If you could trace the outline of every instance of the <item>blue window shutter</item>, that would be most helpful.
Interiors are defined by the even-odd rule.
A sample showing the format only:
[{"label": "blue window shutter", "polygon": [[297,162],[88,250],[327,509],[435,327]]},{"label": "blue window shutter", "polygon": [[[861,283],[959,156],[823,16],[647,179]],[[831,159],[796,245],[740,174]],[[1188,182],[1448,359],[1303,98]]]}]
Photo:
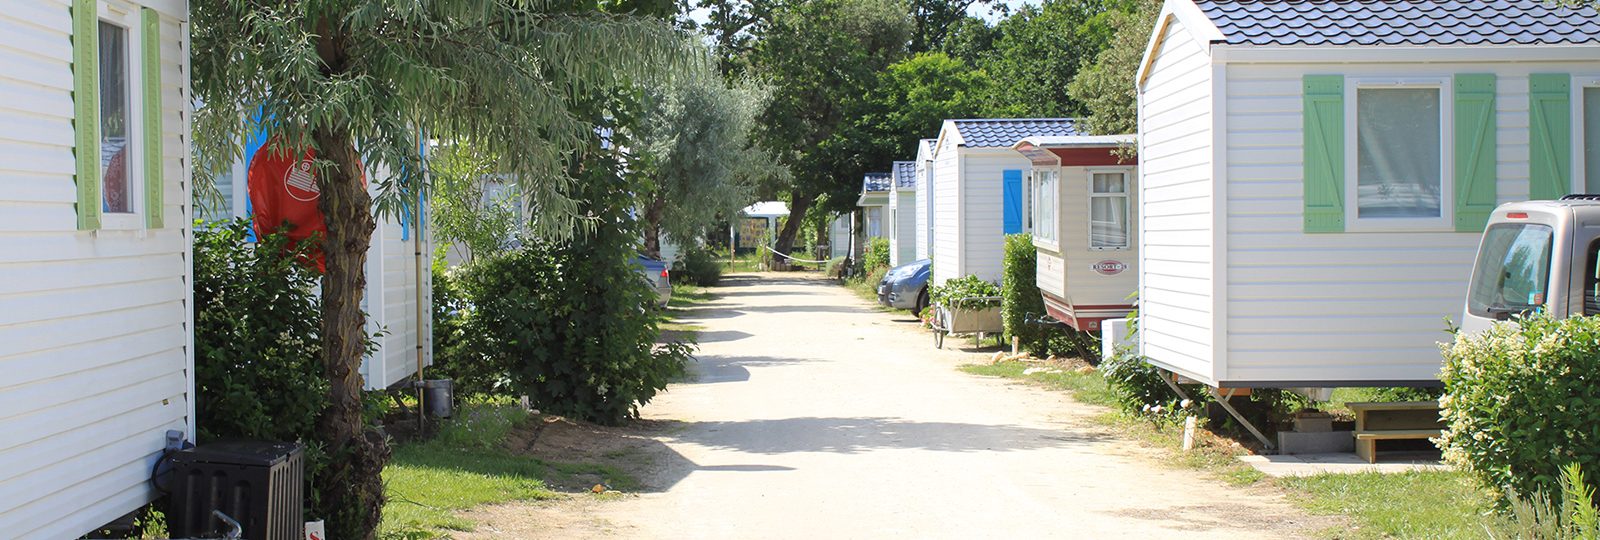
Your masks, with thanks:
[{"label": "blue window shutter", "polygon": [[1022,170],[1003,170],[1003,234],[1015,234],[1023,232],[1022,215]]}]

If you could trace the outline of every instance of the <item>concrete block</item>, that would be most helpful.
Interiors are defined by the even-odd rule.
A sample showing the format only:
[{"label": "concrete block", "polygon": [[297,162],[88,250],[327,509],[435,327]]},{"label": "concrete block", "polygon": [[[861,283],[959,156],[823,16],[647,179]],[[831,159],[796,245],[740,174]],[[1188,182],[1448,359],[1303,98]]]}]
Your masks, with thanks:
[{"label": "concrete block", "polygon": [[1282,454],[1310,454],[1349,453],[1354,452],[1354,437],[1352,431],[1302,432],[1279,431],[1278,436],[1278,451]]}]

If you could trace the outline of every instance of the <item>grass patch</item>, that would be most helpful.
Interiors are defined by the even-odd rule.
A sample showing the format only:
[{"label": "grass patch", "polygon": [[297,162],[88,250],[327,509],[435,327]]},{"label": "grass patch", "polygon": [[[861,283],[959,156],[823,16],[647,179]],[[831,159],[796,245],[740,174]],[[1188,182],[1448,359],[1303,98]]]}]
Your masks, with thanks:
[{"label": "grass patch", "polygon": [[[1391,474],[1324,474],[1310,477],[1270,479],[1271,483],[1287,491],[1294,502],[1314,514],[1347,516],[1354,521],[1354,528],[1322,531],[1323,536],[1334,538],[1484,538],[1490,530],[1499,534],[1504,528],[1499,520],[1489,515],[1490,497],[1467,473],[1456,471],[1421,471]],[[1058,373],[1039,371],[1023,374],[1037,363],[1009,362],[992,365],[965,365],[960,370],[971,374],[1009,378],[1069,393],[1080,402],[1114,408],[1094,418],[1096,422],[1150,446],[1169,450],[1171,464],[1206,471],[1233,485],[1252,485],[1267,479],[1266,475],[1237,460],[1247,452],[1234,442],[1202,430],[1195,451],[1181,452],[1182,427],[1166,422],[1156,422],[1115,410],[1115,395],[1098,372],[1080,373],[1068,369]],[[1358,401],[1392,401],[1386,389],[1342,389],[1336,392],[1330,409],[1343,410],[1343,403]]]},{"label": "grass patch", "polygon": [[1028,368],[1037,366],[1022,362],[1004,362],[990,365],[976,364],[961,366],[962,371],[972,374],[1024,380],[1057,390],[1070,392],[1073,398],[1084,403],[1111,407],[1115,406],[1115,396],[1107,384],[1098,372],[1080,373],[1070,370],[1064,370],[1059,373],[1047,372],[1024,373]]},{"label": "grass patch", "polygon": [[1182,445],[1183,428],[1174,422],[1156,421],[1128,414],[1117,409],[1116,395],[1098,371],[1080,372],[1070,369],[1026,371],[1042,365],[1023,362],[1003,362],[991,365],[977,364],[962,366],[960,370],[972,374],[1013,379],[1068,393],[1078,402],[1111,408],[1094,418],[1096,422],[1153,447],[1172,450],[1172,459],[1167,462],[1190,468],[1205,470],[1215,474],[1231,484],[1248,485],[1262,480],[1266,476],[1236,459],[1246,451],[1232,441],[1200,429],[1195,450],[1188,452],[1176,452]]},{"label": "grass patch", "polygon": [[379,530],[380,537],[389,539],[443,538],[453,531],[471,531],[476,524],[457,515],[461,511],[480,505],[522,500],[550,499],[561,496],[548,486],[553,483],[568,484],[578,477],[604,477],[616,489],[630,490],[638,488],[637,482],[614,468],[602,465],[555,463],[509,453],[503,449],[504,441],[512,431],[535,420],[508,399],[462,405],[455,418],[445,422],[435,437],[424,442],[401,445],[395,448],[393,459],[383,473],[388,498]]},{"label": "grass patch", "polygon": [[673,291],[667,309],[659,310],[657,322],[658,328],[664,332],[669,332],[693,339],[697,333],[706,329],[703,325],[685,323],[678,320],[690,309],[706,305],[717,297],[706,288],[684,283],[676,283],[671,286]]},{"label": "grass patch", "polygon": [[1496,522],[1488,516],[1490,496],[1465,473],[1456,471],[1427,471],[1387,474],[1372,473],[1350,474],[1325,474],[1307,477],[1278,479],[1274,482],[1289,490],[1295,502],[1313,513],[1350,516],[1359,526],[1351,530],[1325,531],[1326,536],[1344,538],[1426,538],[1434,539],[1485,538]]}]

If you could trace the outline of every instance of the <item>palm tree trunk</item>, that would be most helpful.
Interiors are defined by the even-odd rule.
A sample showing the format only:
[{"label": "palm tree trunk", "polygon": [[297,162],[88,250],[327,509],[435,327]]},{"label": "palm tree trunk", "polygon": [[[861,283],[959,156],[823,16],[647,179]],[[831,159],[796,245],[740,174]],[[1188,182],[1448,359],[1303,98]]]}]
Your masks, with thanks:
[{"label": "palm tree trunk", "polygon": [[[365,262],[375,224],[372,214],[372,199],[363,182],[352,138],[347,131],[320,129],[314,133],[320,156],[334,164],[319,176],[320,206],[328,229],[323,246],[327,269],[322,281],[322,311],[323,365],[329,385],[329,404],[318,421],[318,438],[325,444],[329,459],[327,467],[314,477],[314,487],[322,497],[319,510],[329,522],[330,537],[373,538],[380,518],[383,499],[381,472],[390,454],[383,436],[366,430],[363,419],[363,382],[359,369],[366,351],[366,317],[361,305],[365,289]],[[332,536],[336,529],[342,536]]]}]

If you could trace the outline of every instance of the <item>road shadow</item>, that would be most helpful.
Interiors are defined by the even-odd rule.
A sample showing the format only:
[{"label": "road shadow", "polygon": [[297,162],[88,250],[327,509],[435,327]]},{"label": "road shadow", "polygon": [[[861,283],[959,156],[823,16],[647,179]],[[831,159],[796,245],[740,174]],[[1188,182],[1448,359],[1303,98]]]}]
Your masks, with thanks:
[{"label": "road shadow", "polygon": [[823,452],[852,454],[879,449],[912,449],[945,452],[1008,452],[1037,449],[1087,446],[1103,440],[1098,435],[1011,425],[946,422],[921,422],[889,417],[803,417],[799,418],[687,423],[682,431],[671,437],[677,442],[755,454],[769,455],[802,452]]},{"label": "road shadow", "polygon": [[691,378],[678,384],[704,384],[749,381],[751,367],[769,367],[790,365],[807,362],[807,360],[790,358],[762,357],[701,356],[696,358]]},{"label": "road shadow", "polygon": [[[667,491],[689,475],[698,471],[721,473],[768,473],[794,470],[793,467],[752,461],[701,466],[661,441],[686,428],[685,423],[668,420],[634,420],[619,426],[604,426],[554,417],[545,417],[517,429],[508,437],[507,449],[517,455],[535,458],[517,465],[525,469],[522,476],[541,479],[553,490],[568,493],[586,493],[596,484],[605,484],[616,490],[640,493],[658,493]],[[467,459],[435,464],[440,467],[484,474],[507,474],[504,470],[484,466],[480,460]]]},{"label": "road shadow", "polygon": [[715,331],[702,331],[697,334],[697,343],[705,344],[705,343],[728,342],[736,341],[751,337],[754,335],[743,331],[732,330],[719,330]]}]

